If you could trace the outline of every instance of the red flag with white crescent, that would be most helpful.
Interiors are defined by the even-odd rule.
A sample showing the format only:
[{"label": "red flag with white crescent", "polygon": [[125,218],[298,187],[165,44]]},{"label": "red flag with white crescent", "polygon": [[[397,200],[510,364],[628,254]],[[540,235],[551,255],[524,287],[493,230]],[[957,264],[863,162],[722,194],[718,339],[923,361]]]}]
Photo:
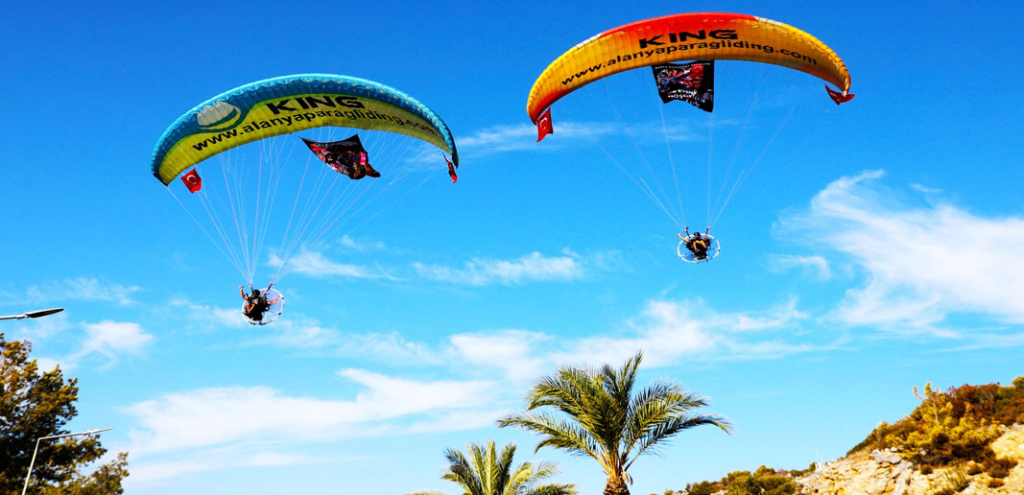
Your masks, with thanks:
[{"label": "red flag with white crescent", "polygon": [[537,142],[540,142],[547,134],[553,134],[553,126],[551,117],[550,108],[549,108],[540,115],[537,122],[538,134]]},{"label": "red flag with white crescent", "polygon": [[200,190],[202,183],[201,177],[198,174],[196,169],[193,169],[181,177],[181,179],[190,192],[194,193]]}]

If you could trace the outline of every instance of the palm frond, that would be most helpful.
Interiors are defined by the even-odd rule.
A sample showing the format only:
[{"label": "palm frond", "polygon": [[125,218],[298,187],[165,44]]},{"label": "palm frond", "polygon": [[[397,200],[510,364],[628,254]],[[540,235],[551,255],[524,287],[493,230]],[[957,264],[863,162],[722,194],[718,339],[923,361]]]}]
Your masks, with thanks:
[{"label": "palm frond", "polygon": [[499,426],[503,427],[510,426],[540,434],[544,436],[540,444],[536,447],[535,452],[546,446],[551,446],[567,450],[574,454],[585,455],[597,458],[595,453],[598,449],[598,444],[588,431],[578,424],[546,414],[525,414],[517,416],[510,416],[499,420]]},{"label": "palm frond", "polygon": [[[456,449],[448,448],[445,454],[449,462],[449,469],[442,475],[442,479],[451,481],[463,487],[467,495],[486,495],[478,475],[471,464],[462,453],[462,452]],[[476,444],[470,446],[471,455]]]},{"label": "palm frond", "polygon": [[639,440],[639,445],[633,457],[626,465],[627,469],[640,455],[650,452],[658,445],[669,439],[674,435],[684,430],[698,426],[709,425],[717,426],[727,433],[731,432],[731,422],[719,416],[709,415],[695,415],[684,417],[677,417],[659,424],[644,435]]},{"label": "palm frond", "polygon": [[546,485],[540,486],[522,495],[575,495],[578,493],[573,484],[550,484]]},{"label": "palm frond", "polygon": [[[556,485],[535,487],[538,482],[559,472],[552,463],[543,463],[536,465],[527,462],[513,468],[515,448],[514,444],[505,445],[499,455],[494,441],[490,441],[485,445],[472,443],[467,446],[468,457],[458,450],[449,448],[445,453],[450,464],[448,470],[442,475],[442,479],[453,481],[462,487],[465,495],[524,495],[538,491],[548,493],[570,495],[576,493],[572,485]],[[435,492],[422,492],[414,495],[443,495]],[[572,490],[568,492],[559,491],[567,489]]]},{"label": "palm frond", "polygon": [[638,392],[631,402],[629,419],[624,436],[623,445],[626,453],[631,451],[642,437],[648,435],[658,427],[679,417],[684,416],[693,409],[706,406],[707,400],[693,393],[686,393],[679,385],[666,382],[658,382]]},{"label": "palm frond", "polygon": [[[660,380],[636,391],[636,380],[643,353],[639,352],[618,368],[607,365],[597,368],[563,366],[553,375],[542,378],[527,394],[527,412],[502,418],[498,423],[500,427],[510,426],[537,433],[543,436],[534,451],[549,446],[565,450],[574,455],[587,455],[598,461],[612,482],[619,484],[630,480],[627,470],[640,455],[653,451],[661,443],[685,429],[706,424],[717,425],[728,433],[731,426],[726,419],[716,416],[692,415],[693,410],[708,406],[708,401],[696,394],[685,391],[679,384]],[[530,412],[546,407],[558,412],[553,414]],[[537,495],[518,493],[514,495]]]}]

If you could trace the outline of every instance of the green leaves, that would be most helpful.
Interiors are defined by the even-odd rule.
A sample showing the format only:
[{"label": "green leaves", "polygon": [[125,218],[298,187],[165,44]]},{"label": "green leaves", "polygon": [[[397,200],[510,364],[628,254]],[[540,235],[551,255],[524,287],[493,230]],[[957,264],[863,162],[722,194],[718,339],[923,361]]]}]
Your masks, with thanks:
[{"label": "green leaves", "polygon": [[[467,447],[468,458],[459,450],[450,448],[444,451],[450,465],[441,478],[459,484],[463,489],[463,495],[574,495],[577,493],[573,484],[538,484],[559,472],[553,463],[534,464],[527,462],[515,467],[513,461],[516,448],[514,444],[505,445],[499,454],[496,449],[495,442],[491,441],[484,446],[473,443]],[[435,492],[419,492],[411,495],[442,495]]]},{"label": "green leaves", "polygon": [[[544,377],[527,395],[527,412],[502,418],[498,423],[500,427],[514,427],[540,434],[542,438],[537,447],[552,446],[572,453],[590,456],[601,464],[609,479],[604,493],[628,493],[624,483],[630,479],[626,471],[637,458],[683,430],[702,425],[715,425],[729,433],[731,426],[725,418],[692,413],[697,409],[707,406],[707,401],[672,382],[658,382],[634,392],[636,377],[643,354],[638,353],[617,369],[607,364],[596,370],[563,366],[552,376]],[[555,410],[542,413],[530,412],[545,407]]]},{"label": "green leaves", "polygon": [[[0,333],[0,493],[21,493],[37,440],[42,437],[71,433],[64,426],[79,413],[75,407],[78,392],[77,379],[65,379],[60,368],[40,373],[35,360],[30,360],[31,345],[27,342],[6,342]],[[51,495],[63,494],[84,495],[106,495],[123,493],[120,482],[127,474],[127,453],[121,453],[116,460],[92,470],[86,477],[81,474],[88,464],[98,459],[106,453],[97,437],[78,437],[40,442],[28,493]]]}]

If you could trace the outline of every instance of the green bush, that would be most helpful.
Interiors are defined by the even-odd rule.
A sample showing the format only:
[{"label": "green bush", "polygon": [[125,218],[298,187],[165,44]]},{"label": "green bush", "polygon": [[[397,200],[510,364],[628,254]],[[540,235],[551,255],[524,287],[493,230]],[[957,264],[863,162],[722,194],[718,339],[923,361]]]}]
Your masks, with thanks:
[{"label": "green bush", "polygon": [[780,473],[773,469],[762,466],[754,473],[740,471],[729,473],[723,480],[728,495],[794,495],[797,491],[797,484],[790,476]]},{"label": "green bush", "polygon": [[1004,478],[1009,475],[1009,471],[1013,469],[1016,465],[1016,461],[1004,458],[990,458],[986,463],[986,470],[991,477],[995,479],[999,479]]},{"label": "green bush", "polygon": [[687,484],[686,489],[688,495],[711,495],[717,491],[718,491],[713,483],[707,481],[703,481],[695,484]]},{"label": "green bush", "polygon": [[923,401],[911,414],[891,425],[882,423],[847,454],[874,449],[895,448],[901,456],[918,464],[930,464],[936,466],[948,466],[970,461],[981,462],[991,456],[989,444],[1002,433],[997,425],[1024,421],[1024,377],[1018,377],[1013,387],[1002,387],[997,384],[977,386],[965,385],[942,392],[928,384],[921,395],[915,386],[914,394]]}]

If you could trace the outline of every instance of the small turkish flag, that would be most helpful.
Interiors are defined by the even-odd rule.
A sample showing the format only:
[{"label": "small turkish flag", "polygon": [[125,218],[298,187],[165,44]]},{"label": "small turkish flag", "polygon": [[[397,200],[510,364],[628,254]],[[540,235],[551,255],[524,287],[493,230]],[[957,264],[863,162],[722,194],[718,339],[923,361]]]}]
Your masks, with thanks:
[{"label": "small turkish flag", "polygon": [[192,170],[181,177],[181,179],[190,192],[194,193],[200,190],[202,183],[201,177],[197,173],[196,169],[192,169]]},{"label": "small turkish flag", "polygon": [[445,156],[443,156],[448,166],[448,168],[449,174],[453,181],[453,184],[456,183],[458,179],[455,171],[455,167],[451,161]]},{"label": "small turkish flag", "polygon": [[540,115],[538,121],[537,119],[538,137],[537,142],[540,142],[547,134],[553,134],[553,128],[550,111],[549,107],[545,112]]},{"label": "small turkish flag", "polygon": [[831,99],[838,105],[849,101],[853,99],[855,95],[853,94],[844,94],[841,92],[832,89],[826,85],[825,86],[827,91]]}]

